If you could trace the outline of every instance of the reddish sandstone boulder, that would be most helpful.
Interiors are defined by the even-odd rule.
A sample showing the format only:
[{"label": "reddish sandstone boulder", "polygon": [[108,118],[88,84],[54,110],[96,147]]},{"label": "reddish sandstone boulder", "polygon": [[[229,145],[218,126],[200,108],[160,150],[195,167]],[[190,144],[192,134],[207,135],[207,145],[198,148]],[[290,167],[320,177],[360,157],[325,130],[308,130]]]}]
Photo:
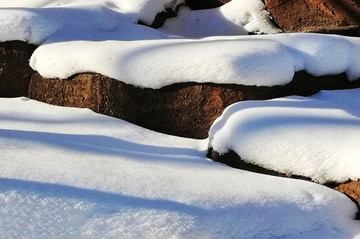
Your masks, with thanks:
[{"label": "reddish sandstone boulder", "polygon": [[335,33],[360,36],[360,3],[356,0],[265,0],[266,7],[273,17],[275,22],[286,32],[314,32]]},{"label": "reddish sandstone boulder", "polygon": [[10,42],[1,42],[0,45],[0,97],[5,97],[26,96],[27,94],[29,82],[33,71],[29,65],[28,61],[31,55],[35,49],[35,46],[19,41],[12,41]]},{"label": "reddish sandstone boulder", "polygon": [[30,82],[28,97],[55,105],[90,108],[96,112],[119,118],[156,131],[180,136],[196,138],[206,138],[210,127],[215,119],[219,117],[226,107],[236,102],[246,100],[261,100],[293,95],[301,95],[305,96],[314,94],[323,89],[341,89],[359,87],[360,81],[352,82],[347,81],[345,74],[333,76],[314,77],[304,72],[298,72],[290,83],[284,86],[264,87],[234,85],[184,83],[169,86],[156,90],[152,89],[135,87],[98,74],[80,74],[65,80],[43,78],[35,72]]}]

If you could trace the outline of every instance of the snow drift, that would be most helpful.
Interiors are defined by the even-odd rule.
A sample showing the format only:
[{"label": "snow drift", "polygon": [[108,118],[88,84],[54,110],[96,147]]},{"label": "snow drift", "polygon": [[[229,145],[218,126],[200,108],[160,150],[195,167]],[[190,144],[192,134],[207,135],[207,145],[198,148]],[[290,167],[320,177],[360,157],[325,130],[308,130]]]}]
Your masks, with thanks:
[{"label": "snow drift", "polygon": [[304,70],[316,76],[331,74],[347,73],[349,80],[354,80],[360,77],[360,40],[355,38],[330,35],[312,34],[280,34],[265,36],[211,37],[197,40],[183,39],[154,40],[140,41],[110,41],[92,42],[88,41],[66,42],[42,45],[34,53],[30,61],[31,67],[45,77],[52,78],[67,78],[75,74],[83,72],[96,72],[135,86],[153,88],[160,88],[164,86],[182,82],[215,83],[265,86],[284,85],[291,81],[295,72]]},{"label": "snow drift", "polygon": [[277,238],[353,238],[360,234],[358,221],[353,220],[357,209],[354,203],[341,193],[313,183],[252,173],[231,168],[208,160],[205,156],[207,140],[202,141],[171,136],[153,132],[120,120],[93,113],[89,110],[53,106],[22,98],[0,99],[0,233],[3,238],[197,238]]},{"label": "snow drift", "polygon": [[311,97],[299,97],[295,96],[264,101],[250,101],[237,103],[228,107],[223,113],[221,117],[215,121],[209,132],[210,138],[209,146],[221,154],[233,150],[245,161],[282,173],[299,175],[308,177],[320,183],[333,182],[343,182],[349,179],[356,180],[360,178],[360,110],[360,89],[339,91],[323,91]]}]

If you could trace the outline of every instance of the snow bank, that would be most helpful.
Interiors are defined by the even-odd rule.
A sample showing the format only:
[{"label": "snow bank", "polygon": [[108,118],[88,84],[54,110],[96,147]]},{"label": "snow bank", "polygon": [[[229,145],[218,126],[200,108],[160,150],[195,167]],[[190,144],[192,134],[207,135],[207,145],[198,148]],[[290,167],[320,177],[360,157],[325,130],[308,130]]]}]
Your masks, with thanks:
[{"label": "snow bank", "polygon": [[[172,5],[175,0],[104,0],[91,0],[89,1],[83,0],[34,0],[30,1],[26,0],[19,0],[15,1],[11,0],[3,0],[0,4],[0,8],[12,8],[9,10],[16,8],[30,8],[29,10],[36,8],[43,8],[50,9],[48,8],[65,9],[81,9],[96,10],[93,12],[93,16],[97,17],[98,13],[102,14],[101,10],[112,10],[116,12],[121,13],[128,16],[134,23],[140,20],[146,23],[151,24],[155,18],[156,14],[164,10],[165,4],[167,7]],[[21,16],[21,14],[18,14],[16,11],[12,14]],[[75,20],[78,16],[74,15]]]},{"label": "snow bank", "polygon": [[[130,0],[128,1],[94,1],[86,3],[86,1],[51,1],[51,3],[43,4],[32,1],[34,5],[24,4],[24,5],[30,8],[22,8],[23,3],[19,3],[19,8],[4,8],[0,8],[0,41],[20,40],[39,45],[44,43],[80,40],[90,40],[95,41],[112,39],[115,40],[133,40],[156,39],[167,38],[167,35],[156,30],[143,26],[137,24],[138,19],[151,24],[157,12],[162,12],[163,5],[159,3],[150,6],[159,6],[150,8],[148,5],[155,1],[138,1]],[[0,7],[4,7],[4,3],[0,3]],[[11,5],[15,5],[13,0]],[[39,8],[31,8],[36,6]]]},{"label": "snow bank", "polygon": [[323,183],[334,181],[343,182],[349,179],[355,180],[360,178],[360,94],[360,89],[353,90],[333,91],[323,91],[311,97],[299,97],[295,96],[265,101],[251,101],[234,104],[226,109],[221,117],[215,121],[209,132],[210,138],[210,147],[223,154],[233,149],[243,160],[269,169],[288,174],[294,174],[308,177],[318,182]]},{"label": "snow bank", "polygon": [[[79,0],[37,0],[33,1],[21,0],[17,1],[7,0],[0,2],[0,41],[20,40],[39,45],[44,42],[48,43],[75,40],[90,40],[94,41],[105,40],[139,40],[173,38],[178,38],[157,30],[138,25],[137,22],[141,21],[149,25],[154,21],[156,14],[161,12],[168,8],[174,7],[185,1],[179,0],[94,0],[89,1]],[[250,31],[260,31],[270,33],[279,31],[271,25],[268,14],[260,0],[254,0],[247,4],[243,1],[234,1],[218,9],[205,11],[191,11],[185,7],[175,24],[169,23],[164,30],[173,34],[186,27],[188,33],[180,35],[197,37],[210,36],[216,34],[229,35],[248,34],[244,27]]]},{"label": "snow bank", "polygon": [[278,33],[282,31],[274,26],[270,19],[269,13],[265,9],[264,3],[260,0],[245,1],[243,0],[233,0],[219,8],[194,11],[191,10],[187,7],[181,8],[177,17],[167,20],[163,27],[160,28],[160,30],[173,34],[191,38],[197,38],[210,36],[229,35],[246,35],[250,32],[261,33]]},{"label": "snow bank", "polygon": [[357,208],[346,196],[322,186],[308,182],[274,177],[234,169],[210,161],[205,157],[207,142],[159,134],[119,120],[93,113],[89,110],[57,107],[22,98],[0,100],[0,234],[5,238],[201,238],[353,238],[360,235],[359,222],[353,220]]},{"label": "snow bank", "polygon": [[30,61],[31,67],[45,77],[54,78],[67,78],[72,75],[83,72],[96,72],[127,83],[141,87],[158,88],[180,82],[195,82],[230,83],[246,85],[269,86],[287,84],[292,80],[294,72],[304,70],[314,75],[337,74],[346,72],[351,80],[360,78],[360,54],[354,54],[360,51],[360,40],[356,38],[316,34],[282,34],[280,35],[236,37],[214,37],[197,40],[181,39],[156,40],[123,42],[115,41],[89,42],[84,41],[55,43],[40,46],[34,53]]}]

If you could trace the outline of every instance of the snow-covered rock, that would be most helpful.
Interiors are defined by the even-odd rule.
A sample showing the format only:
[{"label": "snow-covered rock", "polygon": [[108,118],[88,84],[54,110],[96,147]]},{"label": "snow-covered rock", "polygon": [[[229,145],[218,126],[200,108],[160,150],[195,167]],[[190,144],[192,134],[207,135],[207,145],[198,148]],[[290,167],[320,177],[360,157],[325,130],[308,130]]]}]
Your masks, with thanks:
[{"label": "snow-covered rock", "polygon": [[355,80],[360,77],[360,39],[340,36],[315,34],[280,34],[264,36],[247,36],[213,37],[196,40],[184,39],[150,40],[142,41],[102,41],[98,42],[86,41],[62,42],[40,46],[33,54],[30,61],[31,67],[45,77],[63,79],[82,72],[96,72],[135,86],[151,88],[158,88],[177,83],[185,82],[234,84],[264,86],[285,85],[292,80],[295,72],[304,70],[311,74],[316,76],[334,74],[347,73],[349,80]]},{"label": "snow-covered rock", "polygon": [[311,97],[300,97],[296,96],[264,101],[250,101],[234,104],[226,109],[220,118],[215,121],[209,132],[210,138],[209,146],[219,153],[224,154],[232,149],[245,161],[272,170],[283,173],[304,176],[321,183],[332,182],[343,182],[349,179],[356,180],[360,178],[360,150],[358,146],[360,142],[360,89],[338,91],[323,91]]}]

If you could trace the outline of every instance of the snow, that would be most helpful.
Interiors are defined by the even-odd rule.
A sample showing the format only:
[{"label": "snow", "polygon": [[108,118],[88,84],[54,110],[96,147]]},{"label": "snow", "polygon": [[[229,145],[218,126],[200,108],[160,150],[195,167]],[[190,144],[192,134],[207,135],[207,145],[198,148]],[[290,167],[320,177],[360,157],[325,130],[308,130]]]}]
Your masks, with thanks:
[{"label": "snow", "polygon": [[357,210],[355,204],[341,193],[310,182],[267,176],[235,169],[213,162],[206,158],[207,140],[196,140],[166,135],[150,131],[120,120],[97,114],[87,109],[68,108],[48,105],[24,98],[4,99],[0,100],[0,234],[4,238],[195,238],[360,238],[359,222],[353,219]]},{"label": "snow", "polygon": [[[263,175],[235,169],[211,161],[205,157],[209,141],[183,138],[153,132],[120,120],[97,114],[89,110],[52,106],[24,98],[2,98],[0,103],[0,234],[2,238],[317,238],[360,238],[360,223],[354,220],[357,209],[354,203],[343,194],[314,183]],[[2,0],[0,4],[0,41],[20,40],[39,45],[30,60],[31,67],[47,77],[66,78],[74,74],[85,72],[96,72],[141,87],[158,88],[180,82],[206,82],[269,86],[288,83],[296,71],[305,70],[314,75],[346,73],[351,81],[360,76],[360,40],[356,38],[314,34],[289,34],[262,36],[237,36],[248,32],[275,33],[280,31],[273,27],[261,0],[245,1],[235,0],[217,9],[198,11],[181,8],[178,18],[168,21],[162,29],[157,30],[136,24],[139,20],[150,25],[158,13],[183,1],[169,0]],[[359,143],[359,90],[349,91],[323,92],[309,98],[293,97],[261,102],[246,102],[229,107],[211,129],[210,146],[223,153],[232,148],[242,156],[243,151],[254,157],[260,165],[267,165],[272,153],[284,153],[286,157],[276,157],[270,168],[308,176],[319,182],[345,180],[349,178],[359,178],[359,152],[356,147]]]},{"label": "snow", "polygon": [[83,72],[96,72],[135,86],[153,88],[160,88],[164,86],[182,82],[196,82],[229,83],[247,85],[267,86],[282,85],[289,83],[292,79],[295,72],[305,70],[309,73],[315,75],[338,74],[346,72],[350,80],[354,80],[360,77],[360,54],[353,54],[360,51],[360,39],[333,35],[311,34],[277,34],[279,35],[255,36],[240,36],[203,38],[198,40],[184,39],[151,40],[141,41],[110,41],[92,42],[88,41],[64,42],[42,45],[33,54],[30,61],[30,66],[44,77],[55,78],[67,78],[75,74]]},{"label": "snow", "polygon": [[[93,16],[98,18],[99,14],[104,16],[101,18],[106,20],[107,16],[102,15],[107,11],[110,10],[114,11],[122,15],[125,15],[135,22],[139,20],[149,24],[152,23],[156,15],[164,10],[164,6],[171,6],[174,1],[170,0],[120,0],[122,1],[114,0],[45,0],[34,0],[30,1],[26,0],[5,0],[0,3],[0,8],[13,8],[11,10],[15,10],[14,15],[22,16],[22,14],[16,11],[16,7],[24,10],[39,9],[51,9],[55,8],[56,10],[67,9],[87,9],[93,11]],[[80,15],[74,15],[75,21]]]},{"label": "snow", "polygon": [[[141,20],[150,25],[157,13],[163,11],[165,7],[174,7],[182,1],[143,0],[109,1],[100,0],[86,1],[79,0],[37,1],[7,1],[0,2],[0,41],[20,40],[40,45],[31,57],[30,66],[44,77],[65,79],[77,73],[96,72],[138,87],[158,88],[181,82],[220,83],[265,86],[284,85],[291,81],[295,72],[303,70],[316,76],[331,74],[347,73],[349,80],[354,80],[360,77],[360,38],[315,34],[283,34],[247,36],[237,36],[249,31],[271,33],[280,32],[271,24],[269,15],[265,10],[264,4],[259,0],[248,1],[234,0],[216,9],[192,11],[185,7],[181,8],[178,18],[169,20],[160,31],[136,23]],[[183,37],[192,37],[198,39],[187,39]]]},{"label": "snow", "polygon": [[[39,45],[45,43],[76,40],[90,40],[94,41],[105,40],[139,40],[173,38],[179,38],[171,35],[179,32],[181,28],[186,27],[187,36],[197,37],[211,36],[215,34],[228,35],[247,34],[247,31],[259,31],[269,33],[279,32],[279,30],[271,24],[268,14],[260,0],[254,0],[247,3],[243,1],[234,1],[215,10],[199,11],[192,11],[183,7],[179,17],[162,30],[173,33],[167,34],[161,31],[138,25],[137,22],[141,21],[149,25],[153,22],[157,13],[176,6],[185,1],[173,0],[93,0],[89,1],[81,0],[36,0],[32,1],[24,0],[2,0],[0,4],[0,41],[20,40]],[[184,18],[189,18],[188,22]]]},{"label": "snow", "polygon": [[323,183],[330,182],[343,182],[349,179],[357,180],[360,176],[360,151],[359,147],[360,141],[360,89],[353,90],[323,91],[311,97],[304,97],[294,96],[264,101],[253,101],[241,102],[231,105],[225,110],[220,118],[215,121],[210,130],[210,141],[209,145],[222,155],[232,149],[245,161],[270,169],[287,174],[293,174],[308,177],[317,182]]},{"label": "snow", "polygon": [[137,19],[128,14],[117,12],[115,7],[111,8],[98,6],[91,7],[75,8],[66,7],[59,5],[62,7],[36,8],[0,8],[0,41],[21,40],[37,45],[55,42],[72,41],[80,40],[99,41],[111,39],[116,40],[138,40],[167,38],[168,35],[151,28],[136,24]]},{"label": "snow", "polygon": [[265,9],[264,3],[260,0],[245,1],[243,0],[232,0],[232,1],[218,8],[212,9],[193,11],[186,7],[181,8],[176,18],[169,19],[160,30],[173,34],[189,38],[196,38],[212,36],[227,35],[246,35],[250,32],[259,33],[265,33],[269,34],[282,32],[281,30],[274,26],[270,19],[269,13]]}]

